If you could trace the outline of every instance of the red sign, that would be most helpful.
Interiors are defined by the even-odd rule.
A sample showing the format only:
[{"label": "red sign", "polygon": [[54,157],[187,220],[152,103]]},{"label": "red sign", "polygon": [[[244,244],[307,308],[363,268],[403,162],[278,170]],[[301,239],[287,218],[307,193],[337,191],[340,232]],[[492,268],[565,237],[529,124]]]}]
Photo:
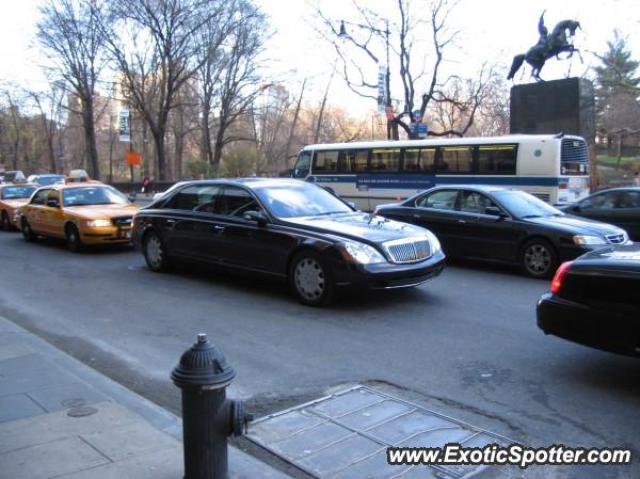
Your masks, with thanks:
[{"label": "red sign", "polygon": [[395,118],[395,114],[394,107],[392,106],[387,106],[385,109],[386,116],[388,120],[392,120]]},{"label": "red sign", "polygon": [[128,166],[139,166],[141,163],[141,154],[138,152],[132,151],[130,151],[125,154],[125,156]]}]

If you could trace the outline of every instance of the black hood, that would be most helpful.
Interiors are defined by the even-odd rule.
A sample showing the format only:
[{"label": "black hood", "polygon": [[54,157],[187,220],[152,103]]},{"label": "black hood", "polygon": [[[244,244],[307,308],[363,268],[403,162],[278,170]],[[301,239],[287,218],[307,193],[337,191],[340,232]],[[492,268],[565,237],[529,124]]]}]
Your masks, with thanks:
[{"label": "black hood", "polygon": [[563,230],[568,234],[583,235],[594,235],[602,237],[609,235],[619,235],[625,233],[621,228],[609,224],[587,219],[569,215],[564,215],[560,216],[556,216],[529,218],[522,219],[528,222]]},{"label": "black hood", "polygon": [[326,216],[302,217],[281,219],[286,223],[307,229],[367,242],[380,243],[392,240],[416,236],[424,235],[427,230],[417,226],[387,219],[381,216],[360,212],[341,214]]}]

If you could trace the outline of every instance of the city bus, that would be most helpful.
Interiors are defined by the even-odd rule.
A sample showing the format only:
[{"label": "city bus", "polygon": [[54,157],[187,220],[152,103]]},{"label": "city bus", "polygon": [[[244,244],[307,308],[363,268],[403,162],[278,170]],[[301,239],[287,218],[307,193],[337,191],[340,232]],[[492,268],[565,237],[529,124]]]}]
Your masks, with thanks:
[{"label": "city bus", "polygon": [[379,204],[402,200],[416,193],[436,185],[449,184],[463,185],[482,184],[508,186],[526,191],[552,204],[563,204],[576,201],[589,194],[589,165],[587,143],[580,136],[559,135],[511,135],[495,137],[460,138],[395,141],[380,141],[308,145],[300,151],[292,173],[292,177],[314,182],[334,192],[347,201],[352,202],[360,209],[371,212]]}]

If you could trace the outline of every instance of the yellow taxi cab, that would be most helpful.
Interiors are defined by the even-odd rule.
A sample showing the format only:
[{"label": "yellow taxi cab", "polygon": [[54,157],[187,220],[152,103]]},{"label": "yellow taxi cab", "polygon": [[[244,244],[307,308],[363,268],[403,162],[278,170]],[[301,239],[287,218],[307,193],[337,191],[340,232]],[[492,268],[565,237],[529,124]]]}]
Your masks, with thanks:
[{"label": "yellow taxi cab", "polygon": [[72,182],[42,187],[35,192],[28,203],[19,210],[21,231],[25,240],[32,241],[39,235],[66,239],[68,247],[71,251],[79,251],[85,245],[127,243],[131,242],[131,230],[134,216],[139,207],[130,202],[127,197],[111,186],[95,182]]},{"label": "yellow taxi cab", "polygon": [[2,229],[7,231],[17,226],[15,222],[16,211],[21,207],[29,202],[31,196],[39,186],[31,183],[9,183],[0,185],[0,216]]}]

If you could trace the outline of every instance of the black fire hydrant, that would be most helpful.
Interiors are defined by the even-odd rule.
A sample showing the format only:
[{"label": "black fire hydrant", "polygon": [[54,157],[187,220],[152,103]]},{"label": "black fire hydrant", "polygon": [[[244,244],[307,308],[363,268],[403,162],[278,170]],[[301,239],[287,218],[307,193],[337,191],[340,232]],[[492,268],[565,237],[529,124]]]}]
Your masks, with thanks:
[{"label": "black fire hydrant", "polygon": [[228,479],[227,437],[242,435],[251,416],[245,413],[243,402],[226,399],[226,388],[235,376],[235,372],[219,349],[208,340],[206,334],[198,334],[196,343],[182,355],[180,361],[171,374],[171,379],[182,391],[182,408],[185,479]]}]

